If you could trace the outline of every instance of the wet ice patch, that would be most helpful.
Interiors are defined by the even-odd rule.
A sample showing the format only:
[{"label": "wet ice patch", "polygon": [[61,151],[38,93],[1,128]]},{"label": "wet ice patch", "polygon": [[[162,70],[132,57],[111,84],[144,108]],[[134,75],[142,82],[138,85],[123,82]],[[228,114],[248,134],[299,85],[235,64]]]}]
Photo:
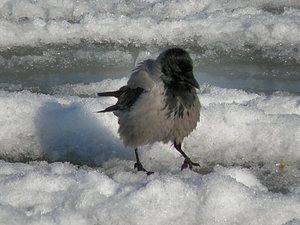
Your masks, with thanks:
[{"label": "wet ice patch", "polygon": [[267,191],[267,188],[261,184],[261,183],[257,178],[250,170],[243,168],[226,168],[219,166],[215,168],[215,171],[223,175],[231,177],[234,179],[238,182],[248,187],[260,189],[258,190],[262,191]]}]

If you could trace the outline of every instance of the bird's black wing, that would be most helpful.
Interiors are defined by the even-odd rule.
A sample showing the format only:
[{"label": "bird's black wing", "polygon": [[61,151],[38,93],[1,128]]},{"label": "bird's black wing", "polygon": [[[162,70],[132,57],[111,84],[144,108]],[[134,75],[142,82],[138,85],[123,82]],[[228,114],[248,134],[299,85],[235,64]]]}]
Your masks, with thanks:
[{"label": "bird's black wing", "polygon": [[98,96],[108,96],[117,97],[118,99],[117,103],[116,104],[98,112],[99,113],[106,112],[110,112],[118,110],[125,111],[125,110],[129,110],[130,108],[135,102],[138,98],[144,91],[144,89],[140,87],[134,88],[134,89],[127,86],[124,86],[119,89],[119,90],[112,92],[108,92],[98,93]]}]

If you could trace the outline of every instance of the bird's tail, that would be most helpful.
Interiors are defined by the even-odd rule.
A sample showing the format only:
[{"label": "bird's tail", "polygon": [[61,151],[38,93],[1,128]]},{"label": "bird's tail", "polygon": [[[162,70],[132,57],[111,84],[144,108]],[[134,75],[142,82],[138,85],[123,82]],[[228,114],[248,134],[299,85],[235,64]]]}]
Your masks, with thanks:
[{"label": "bird's tail", "polygon": [[[97,96],[102,97],[114,97],[119,98],[124,92],[127,88],[128,87],[124,86],[119,89],[120,90],[115,91],[105,92],[97,93]],[[120,110],[120,106],[117,104],[116,105],[110,106],[103,110],[99,111],[97,111],[97,113],[112,112],[119,110]]]},{"label": "bird's tail", "polygon": [[114,106],[107,107],[106,109],[99,111],[95,112],[98,113],[112,112],[120,109],[120,107],[116,105],[112,105]]},{"label": "bird's tail", "polygon": [[[102,97],[114,97],[119,98],[123,92],[123,90],[120,90],[120,89],[116,91],[106,92],[97,93],[97,96]],[[103,110],[95,112],[97,113],[112,112],[118,110],[119,110],[119,106],[118,105],[115,105],[111,106]]]},{"label": "bird's tail", "polygon": [[116,90],[118,91],[105,92],[97,93],[97,96],[102,97],[116,97],[116,98],[120,97],[120,95],[124,92],[120,90]]}]

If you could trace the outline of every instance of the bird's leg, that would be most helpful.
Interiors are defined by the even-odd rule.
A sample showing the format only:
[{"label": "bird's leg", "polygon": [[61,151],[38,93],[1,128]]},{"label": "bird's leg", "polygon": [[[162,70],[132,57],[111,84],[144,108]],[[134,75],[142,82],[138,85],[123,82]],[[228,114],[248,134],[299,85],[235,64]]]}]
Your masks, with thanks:
[{"label": "bird's leg", "polygon": [[134,168],[135,168],[139,171],[143,171],[147,173],[147,175],[150,175],[154,173],[155,172],[148,171],[145,169],[144,168],[139,159],[138,153],[138,149],[136,148],[134,149],[136,158],[136,163],[134,164]]},{"label": "bird's leg", "polygon": [[184,161],[181,167],[181,170],[185,169],[189,167],[189,169],[192,169],[193,166],[200,166],[200,164],[198,163],[192,162],[191,160],[185,153],[182,149],[181,147],[181,143],[178,143],[177,145],[176,141],[174,141],[174,145],[177,151],[184,157]]}]

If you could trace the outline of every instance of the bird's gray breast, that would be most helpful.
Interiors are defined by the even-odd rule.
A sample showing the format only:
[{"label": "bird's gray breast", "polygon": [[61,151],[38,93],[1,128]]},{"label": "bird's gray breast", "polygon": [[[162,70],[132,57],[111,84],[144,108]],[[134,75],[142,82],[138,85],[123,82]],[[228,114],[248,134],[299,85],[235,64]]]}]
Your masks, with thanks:
[{"label": "bird's gray breast", "polygon": [[198,97],[194,88],[188,88],[190,89],[182,88],[166,88],[166,106],[168,109],[168,118],[174,120],[174,124],[170,132],[168,139],[176,141],[177,143],[182,142],[183,138],[187,136],[195,129],[200,118],[200,103]]}]

